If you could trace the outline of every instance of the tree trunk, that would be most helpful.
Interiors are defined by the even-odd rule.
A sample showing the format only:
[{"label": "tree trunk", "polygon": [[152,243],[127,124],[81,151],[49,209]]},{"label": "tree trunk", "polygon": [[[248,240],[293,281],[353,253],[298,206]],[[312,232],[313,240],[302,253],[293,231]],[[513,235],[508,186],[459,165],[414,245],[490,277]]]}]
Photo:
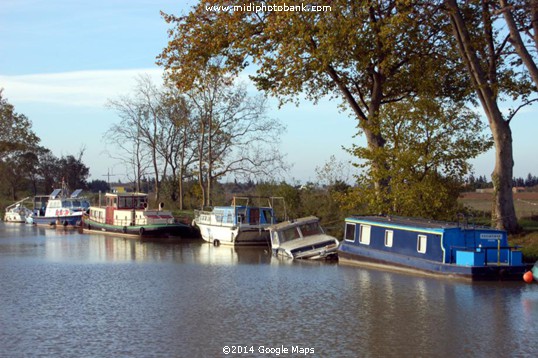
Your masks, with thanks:
[{"label": "tree trunk", "polygon": [[[497,103],[496,92],[492,87],[497,85],[496,77],[488,79],[482,69],[467,28],[462,16],[456,0],[446,0],[445,3],[462,59],[466,66],[475,90],[488,119],[495,145],[495,167],[492,176],[494,187],[494,200],[492,216],[492,225],[500,229],[506,230],[510,233],[514,233],[520,230],[515,213],[512,190],[513,159],[511,130],[508,121],[505,121]],[[494,59],[487,59],[490,64]]]},{"label": "tree trunk", "polygon": [[198,183],[201,190],[201,209],[203,209],[206,203],[206,198],[205,187],[203,177],[204,179],[203,170],[204,147],[205,131],[205,125],[202,118],[200,123],[201,127],[200,132],[198,152],[198,161],[199,165],[198,178]]},{"label": "tree trunk", "polygon": [[514,166],[512,147],[512,133],[508,122],[502,120],[502,119],[494,121],[491,125],[495,146],[495,166],[492,175],[492,180],[494,187],[494,201],[492,213],[492,223],[494,227],[506,230],[510,233],[517,233],[521,229],[518,225],[513,198],[512,184],[513,174],[513,164]]},{"label": "tree trunk", "polygon": [[[343,84],[335,69],[330,66],[327,69],[327,73],[336,84],[343,95],[346,102],[350,105],[358,120],[359,126],[363,131],[365,135],[368,147],[372,152],[384,147],[386,141],[381,134],[379,130],[379,124],[376,118],[379,112],[381,106],[382,90],[382,83],[383,79],[381,75],[377,74],[373,74],[374,82],[372,88],[372,95],[367,114],[361,109],[350,89]],[[374,186],[377,193],[380,193],[381,189],[390,185],[388,180],[379,179],[374,181]],[[387,165],[387,163],[380,163],[374,160],[372,167],[373,172],[378,172],[382,167]]]},{"label": "tree trunk", "polygon": [[212,183],[213,177],[212,179],[213,169],[213,115],[212,110],[209,116],[208,140],[208,151],[207,155],[208,159],[207,181],[206,186],[207,184],[207,193],[206,191],[207,199],[207,206],[213,206],[212,199]]}]

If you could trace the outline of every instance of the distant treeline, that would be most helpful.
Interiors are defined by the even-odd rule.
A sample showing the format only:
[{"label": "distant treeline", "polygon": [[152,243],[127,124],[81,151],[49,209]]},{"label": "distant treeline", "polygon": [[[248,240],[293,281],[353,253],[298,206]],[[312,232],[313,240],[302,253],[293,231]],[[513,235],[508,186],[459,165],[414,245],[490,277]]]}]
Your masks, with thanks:
[{"label": "distant treeline", "polygon": [[[493,184],[490,178],[488,178],[484,175],[476,177],[472,175],[466,180],[466,185],[468,189],[472,190],[488,188],[493,188]],[[526,178],[518,177],[513,179],[513,187],[523,187],[530,188],[538,186],[538,177],[529,173]]]}]

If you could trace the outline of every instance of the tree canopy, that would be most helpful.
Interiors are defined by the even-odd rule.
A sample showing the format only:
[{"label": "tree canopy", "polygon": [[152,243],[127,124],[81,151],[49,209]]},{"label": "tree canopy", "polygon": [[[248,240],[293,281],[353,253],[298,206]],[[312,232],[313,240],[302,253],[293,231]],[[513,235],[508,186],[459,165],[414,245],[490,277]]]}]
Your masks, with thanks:
[{"label": "tree canopy", "polygon": [[[368,165],[368,180],[373,186],[378,201],[391,202],[387,196],[392,184],[399,185],[393,172],[404,168],[408,174],[415,164],[402,168],[397,160],[389,159],[396,154],[394,139],[387,129],[392,120],[388,108],[395,109],[401,103],[400,112],[410,104],[429,98],[435,99],[437,111],[451,111],[458,106],[464,107],[472,98],[468,78],[463,75],[463,67],[450,31],[450,21],[437,5],[427,1],[355,1],[335,0],[330,2],[330,11],[319,12],[307,11],[247,11],[238,5],[225,11],[211,11],[211,6],[228,6],[231,2],[222,0],[199,1],[186,16],[178,17],[164,13],[165,20],[172,25],[169,44],[159,57],[159,63],[165,67],[169,79],[180,88],[189,89],[213,59],[219,57],[225,58],[221,71],[235,75],[248,68],[256,71],[249,76],[259,89],[278,98],[282,102],[295,101],[303,95],[315,102],[325,96],[341,100],[342,106],[357,119],[359,132],[365,136],[367,143],[365,148],[351,150],[360,159],[365,159]],[[459,153],[459,160],[465,161],[486,148],[479,142],[469,140]],[[425,120],[421,121],[422,127],[411,124],[418,119],[404,115],[401,119],[409,123],[403,126],[408,130],[424,131]],[[454,176],[452,172],[442,173],[453,168],[434,164],[436,173],[443,178]],[[416,145],[413,160],[432,159],[423,154],[417,155],[416,150],[426,150],[424,144]],[[459,174],[467,172],[469,168],[460,163]],[[476,133],[474,120],[470,132]],[[295,5],[300,2],[290,1],[285,4]],[[284,5],[280,0],[273,5]]]}]

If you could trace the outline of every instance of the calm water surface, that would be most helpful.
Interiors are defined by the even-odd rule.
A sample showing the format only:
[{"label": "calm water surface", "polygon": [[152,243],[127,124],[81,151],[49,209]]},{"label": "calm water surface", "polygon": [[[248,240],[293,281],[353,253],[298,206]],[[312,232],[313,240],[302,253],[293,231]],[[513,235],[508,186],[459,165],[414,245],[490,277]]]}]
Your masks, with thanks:
[{"label": "calm water surface", "polygon": [[538,356],[538,284],[510,283],[470,283],[405,275],[322,262],[293,262],[274,258],[264,249],[238,249],[212,246],[199,241],[187,241],[177,244],[144,243],[124,238],[0,223],[0,357],[263,357],[314,357],[534,357]]}]

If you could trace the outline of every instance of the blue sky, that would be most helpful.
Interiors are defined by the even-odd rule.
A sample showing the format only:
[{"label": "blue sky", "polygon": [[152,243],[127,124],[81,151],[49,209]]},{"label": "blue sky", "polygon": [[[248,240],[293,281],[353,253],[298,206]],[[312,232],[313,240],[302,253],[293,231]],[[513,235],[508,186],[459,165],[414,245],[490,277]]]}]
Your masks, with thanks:
[{"label": "blue sky", "polygon": [[[0,88],[4,88],[4,95],[19,113],[25,114],[32,122],[34,131],[42,139],[42,145],[52,150],[56,156],[75,154],[85,147],[84,162],[90,167],[91,179],[104,179],[108,169],[121,176],[124,172],[123,166],[108,156],[102,136],[110,126],[119,120],[116,113],[105,107],[106,101],[131,92],[138,74],[149,74],[159,84],[162,71],[155,63],[155,58],[167,44],[167,25],[160,15],[160,10],[177,15],[187,11],[195,0],[97,0],[89,1],[67,0],[1,0],[0,5]],[[317,105],[305,101],[298,107],[291,104],[279,109],[273,99],[267,113],[269,117],[280,119],[288,128],[282,139],[282,150],[292,168],[286,179],[304,182],[316,180],[316,167],[320,167],[334,155],[338,160],[346,162],[351,159],[341,148],[359,140],[354,137],[356,121],[337,110],[338,101],[323,100]],[[514,175],[525,176],[530,172],[538,176],[538,167],[535,156],[538,151],[538,142],[535,137],[538,133],[537,106],[521,112],[513,122],[515,162]],[[474,160],[475,174],[489,176],[494,166],[493,152],[489,152]]]}]

